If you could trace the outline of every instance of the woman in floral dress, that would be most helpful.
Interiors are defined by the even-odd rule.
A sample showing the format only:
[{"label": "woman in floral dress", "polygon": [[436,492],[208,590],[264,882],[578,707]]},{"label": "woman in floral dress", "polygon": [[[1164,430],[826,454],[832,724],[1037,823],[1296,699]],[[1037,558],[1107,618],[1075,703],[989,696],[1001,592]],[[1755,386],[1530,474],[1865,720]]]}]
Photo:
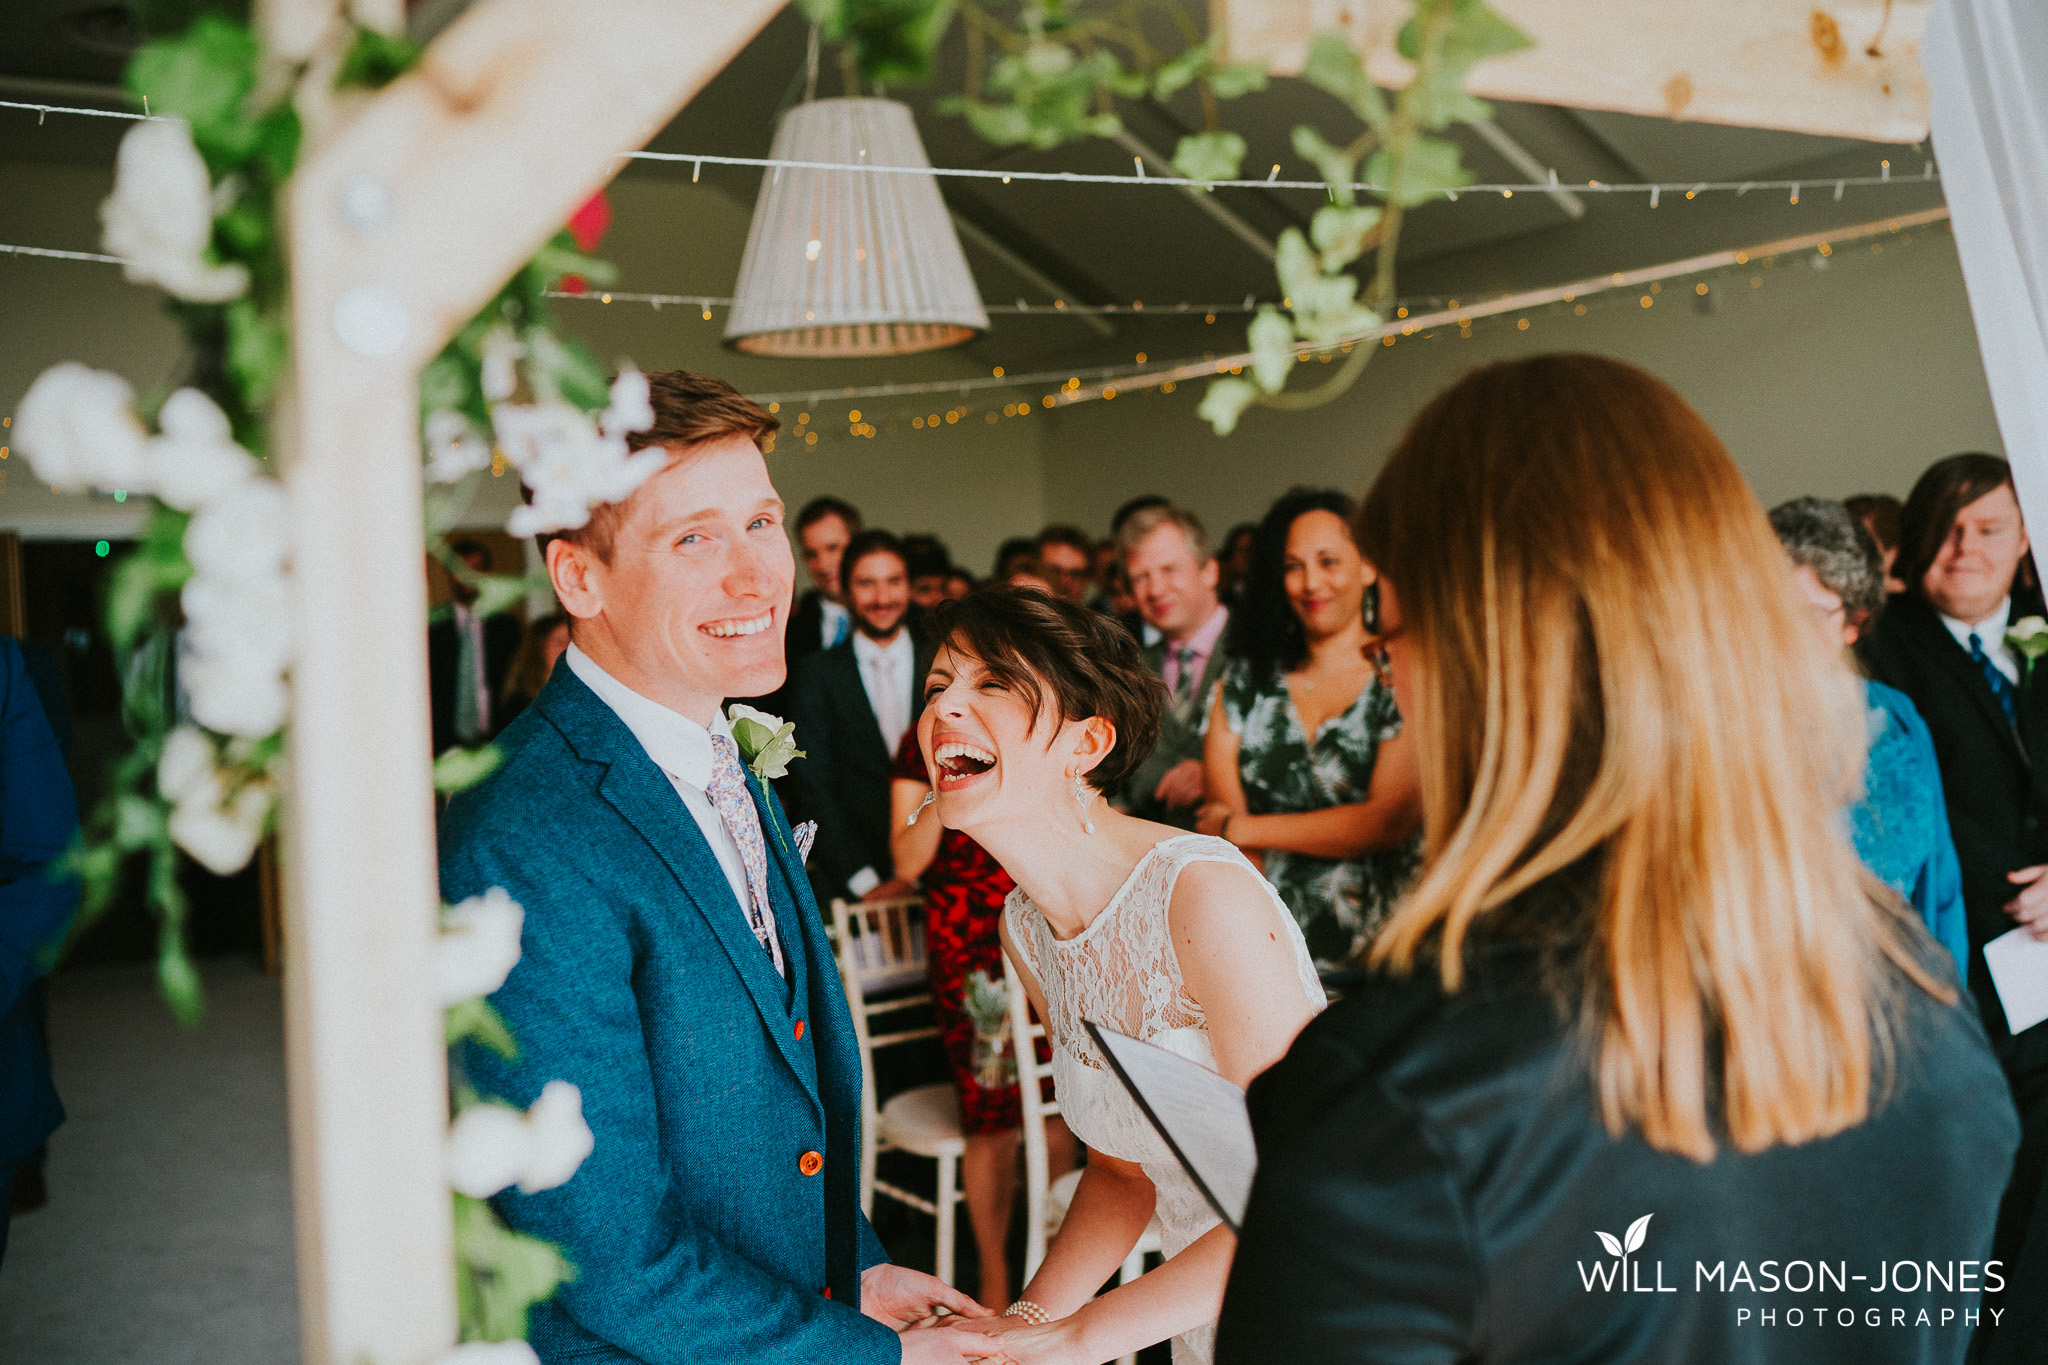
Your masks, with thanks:
[{"label": "woman in floral dress", "polygon": [[[1016,1146],[1021,1123],[1021,1103],[1008,1029],[1007,996],[999,930],[1005,900],[1016,884],[995,859],[966,834],[942,828],[934,816],[911,822],[933,791],[914,725],[906,730],[896,758],[892,786],[892,850],[897,878],[922,883],[926,902],[928,959],[935,1013],[958,1101],[966,1147],[961,1166],[962,1187],[981,1269],[981,1303],[1007,1304],[1010,1294],[1007,1240],[1018,1185]],[[1055,1178],[1075,1165],[1072,1144],[1060,1119],[1046,1123],[1051,1175]]]},{"label": "woman in floral dress", "polygon": [[1196,827],[1237,844],[1258,862],[1299,923],[1318,968],[1326,974],[1354,966],[1414,870],[1421,813],[1416,764],[1391,693],[1379,670],[1377,642],[1368,628],[1367,601],[1375,576],[1350,537],[1351,501],[1336,491],[1295,489],[1276,502],[1260,527],[1242,608],[1233,613],[1226,649],[1233,657],[1211,703],[1205,762],[1208,801]]}]

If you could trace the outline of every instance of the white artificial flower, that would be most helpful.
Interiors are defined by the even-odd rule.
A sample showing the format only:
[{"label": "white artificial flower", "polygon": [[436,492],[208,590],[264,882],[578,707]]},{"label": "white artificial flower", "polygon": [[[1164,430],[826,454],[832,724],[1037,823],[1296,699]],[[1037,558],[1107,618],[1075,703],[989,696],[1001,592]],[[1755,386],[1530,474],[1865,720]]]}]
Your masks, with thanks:
[{"label": "white artificial flower", "polygon": [[768,729],[771,733],[778,730],[785,722],[782,718],[741,703],[728,703],[726,710],[729,726],[741,720],[752,720]]},{"label": "white artificial flower", "polygon": [[176,804],[167,824],[172,840],[203,866],[218,875],[228,876],[246,866],[262,839],[264,823],[274,801],[274,788],[266,779],[245,783],[230,799],[226,777],[215,771]]},{"label": "white artificial flower", "polygon": [[194,511],[258,475],[258,462],[234,441],[228,419],[212,399],[195,389],[181,387],[166,400],[157,417],[161,434],[147,444],[151,484],[160,500],[179,510]]},{"label": "white artificial flower", "polygon": [[474,1341],[462,1343],[438,1356],[434,1365],[540,1365],[539,1357],[529,1343],[523,1339],[491,1342]]},{"label": "white artificial flower", "polygon": [[629,364],[623,366],[610,387],[609,405],[599,420],[600,430],[607,436],[622,437],[629,433],[642,431],[654,425],[655,415],[652,408],[649,382],[644,374]]},{"label": "white artificial flower", "polygon": [[482,342],[480,383],[485,399],[492,403],[500,403],[512,397],[518,386],[517,362],[525,352],[517,337],[509,327],[501,325],[488,331]]},{"label": "white artificial flower", "polygon": [[282,577],[234,579],[204,574],[189,579],[179,595],[186,619],[185,646],[196,655],[233,662],[238,667],[282,673],[291,659],[291,625],[288,595]]},{"label": "white artificial flower", "polygon": [[175,804],[186,800],[203,790],[218,768],[212,743],[197,727],[183,724],[167,735],[157,765],[157,782],[160,795]]},{"label": "white artificial flower", "polygon": [[118,152],[115,191],[100,207],[105,251],[123,258],[126,277],[132,282],[158,285],[178,298],[200,303],[221,303],[243,296],[250,284],[249,270],[237,263],[217,264],[207,260],[216,208],[215,193],[204,162],[194,144],[186,122],[162,119],[137,123],[125,136]]},{"label": "white artificial flower", "polygon": [[283,728],[289,716],[290,696],[287,684],[280,674],[241,667],[234,659],[194,655],[180,662],[178,678],[188,694],[193,720],[216,732],[252,739],[261,739]]},{"label": "white artificial flower", "polygon": [[252,581],[280,576],[289,552],[289,502],[283,487],[269,479],[254,479],[236,486],[208,503],[193,518],[182,541],[187,557],[197,574],[227,580]]},{"label": "white artificial flower", "polygon": [[483,1102],[462,1109],[450,1129],[447,1151],[449,1183],[459,1192],[474,1198],[487,1198],[516,1183],[522,1192],[532,1194],[566,1183],[594,1147],[594,1139],[581,1113],[580,1089],[567,1081],[549,1081],[531,1108],[524,1113],[499,1102]]},{"label": "white artificial flower", "polygon": [[145,452],[147,433],[133,410],[133,388],[119,376],[67,361],[43,371],[22,398],[15,415],[14,438],[39,480],[70,492],[100,486],[147,491]]},{"label": "white artificial flower", "polygon": [[467,418],[458,412],[443,409],[430,414],[426,420],[425,429],[429,458],[425,468],[425,478],[432,483],[452,483],[490,466],[492,454],[489,442],[478,437]]},{"label": "white artificial flower", "polygon": [[500,447],[534,495],[532,502],[515,509],[507,523],[508,533],[519,537],[579,527],[587,523],[591,507],[623,500],[668,462],[667,452],[659,446],[630,452],[623,436],[606,436],[584,412],[565,402],[529,405],[502,404],[492,413]]},{"label": "white artificial flower", "polygon": [[466,899],[445,912],[436,950],[436,974],[443,1007],[496,992],[520,959],[523,910],[502,888],[494,887],[482,895]]},{"label": "white artificial flower", "polygon": [[515,1183],[524,1169],[529,1145],[525,1116],[512,1107],[494,1102],[473,1103],[461,1110],[450,1129],[447,1146],[448,1183],[460,1193],[476,1199],[488,1198]]},{"label": "white artificial flower", "polygon": [[573,1084],[560,1079],[548,1082],[526,1115],[532,1144],[519,1184],[522,1191],[529,1194],[566,1184],[594,1148],[594,1137],[582,1115],[580,1089]]}]

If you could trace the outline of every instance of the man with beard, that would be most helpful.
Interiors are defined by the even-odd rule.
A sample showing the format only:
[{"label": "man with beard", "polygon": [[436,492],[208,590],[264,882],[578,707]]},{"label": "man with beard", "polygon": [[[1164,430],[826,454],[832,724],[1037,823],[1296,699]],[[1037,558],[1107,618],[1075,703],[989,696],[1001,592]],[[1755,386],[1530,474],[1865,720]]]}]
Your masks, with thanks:
[{"label": "man with beard", "polygon": [[890,781],[893,755],[917,712],[915,699],[921,678],[910,594],[909,565],[901,543],[886,531],[870,530],[851,538],[841,564],[854,629],[846,641],[800,662],[792,687],[796,741],[808,757],[791,771],[799,782],[803,809],[818,822],[819,833],[807,868],[820,899],[907,895],[909,886],[894,877],[889,845]]}]

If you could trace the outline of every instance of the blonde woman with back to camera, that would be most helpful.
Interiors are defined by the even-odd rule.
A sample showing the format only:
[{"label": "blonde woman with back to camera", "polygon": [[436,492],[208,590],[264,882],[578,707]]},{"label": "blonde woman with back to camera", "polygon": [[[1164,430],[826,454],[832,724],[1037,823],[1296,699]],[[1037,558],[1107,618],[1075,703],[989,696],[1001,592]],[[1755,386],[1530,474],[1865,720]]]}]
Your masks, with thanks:
[{"label": "blonde woman with back to camera", "polygon": [[1857,793],[1865,738],[1857,684],[1816,639],[1763,513],[1717,437],[1669,387],[1634,367],[1591,356],[1551,356],[1491,366],[1452,386],[1417,417],[1361,508],[1357,540],[1381,574],[1383,640],[1420,771],[1426,849],[1419,882],[1374,942],[1371,979],[1319,1018],[1249,1093],[1261,1160],[1220,1325],[1219,1361],[1881,1365],[1962,1360],[1980,1292],[2002,1273],[1985,1259],[2018,1128],[1994,1061],[1935,944],[1898,897],[1860,867],[1841,814]]},{"label": "blonde woman with back to camera", "polygon": [[[1049,1030],[1058,1098],[1069,1127],[1089,1148],[1088,1164],[1044,1262],[1004,1317],[976,1320],[1015,1365],[1094,1365],[1173,1337],[1175,1365],[1206,1365],[1235,1240],[1116,1079],[1082,1027],[1084,1017],[1154,1043],[1243,1084],[1275,1061],[1324,1001],[1303,938],[1283,903],[1235,848],[1221,840],[1138,819],[1110,808],[1102,793],[1119,789],[1156,739],[1163,696],[1131,636],[1114,620],[1029,588],[984,589],[934,614],[935,651],[917,735],[936,785],[936,815],[983,846],[1016,880],[1001,923],[1004,948]],[[1097,1298],[1156,1213],[1162,1228],[1165,1265]]]}]

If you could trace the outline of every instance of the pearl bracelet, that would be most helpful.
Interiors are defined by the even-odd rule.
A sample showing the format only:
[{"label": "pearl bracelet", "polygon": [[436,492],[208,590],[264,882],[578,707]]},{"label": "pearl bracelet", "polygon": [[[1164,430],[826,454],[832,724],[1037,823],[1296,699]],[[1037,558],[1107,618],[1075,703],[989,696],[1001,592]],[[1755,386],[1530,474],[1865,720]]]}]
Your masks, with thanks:
[{"label": "pearl bracelet", "polygon": [[1020,1299],[1009,1306],[1002,1315],[1020,1317],[1030,1324],[1040,1326],[1050,1325],[1051,1319],[1046,1310],[1030,1300]]}]

